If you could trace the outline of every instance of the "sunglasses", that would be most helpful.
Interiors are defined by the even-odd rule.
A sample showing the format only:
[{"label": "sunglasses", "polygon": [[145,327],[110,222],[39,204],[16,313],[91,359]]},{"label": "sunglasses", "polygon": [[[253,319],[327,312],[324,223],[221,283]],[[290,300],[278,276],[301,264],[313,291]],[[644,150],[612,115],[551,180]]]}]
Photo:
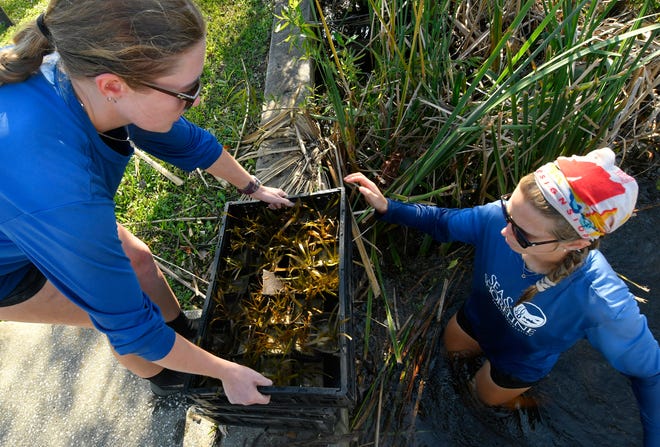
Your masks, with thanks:
[{"label": "sunglasses", "polygon": [[190,109],[199,96],[202,86],[201,80],[199,77],[188,91],[184,92],[179,92],[170,90],[148,82],[141,82],[141,85],[145,86],[160,92],[177,98],[185,102],[184,111],[186,111]]},{"label": "sunglasses", "polygon": [[506,202],[510,199],[510,194],[506,194],[501,196],[501,206],[503,215],[507,223],[511,224],[514,236],[517,242],[522,249],[547,244],[561,242],[557,239],[537,242],[530,242],[527,238],[525,234],[524,230],[517,225],[513,219],[509,214],[506,207]]}]

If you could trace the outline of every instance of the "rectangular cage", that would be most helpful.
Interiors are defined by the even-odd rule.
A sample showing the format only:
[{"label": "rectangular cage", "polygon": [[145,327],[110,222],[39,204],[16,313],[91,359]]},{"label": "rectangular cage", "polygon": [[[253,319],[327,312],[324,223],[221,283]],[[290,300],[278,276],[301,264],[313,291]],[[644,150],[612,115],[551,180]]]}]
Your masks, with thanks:
[{"label": "rectangular cage", "polygon": [[351,217],[344,188],[337,188],[311,194],[291,197],[294,207],[272,210],[263,202],[248,201],[230,202],[226,204],[209,287],[201,317],[199,346],[218,356],[251,367],[273,380],[273,386],[259,388],[272,397],[269,405],[238,406],[229,403],[218,380],[202,376],[190,376],[186,384],[186,394],[200,413],[223,424],[304,427],[328,431],[334,424],[337,408],[349,408],[354,405],[356,384],[351,321]]}]

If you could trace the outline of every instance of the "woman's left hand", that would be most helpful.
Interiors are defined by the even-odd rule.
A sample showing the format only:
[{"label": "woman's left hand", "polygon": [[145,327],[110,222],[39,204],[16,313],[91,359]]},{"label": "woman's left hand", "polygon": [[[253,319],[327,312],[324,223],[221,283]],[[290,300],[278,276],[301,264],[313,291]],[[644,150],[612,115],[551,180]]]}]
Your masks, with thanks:
[{"label": "woman's left hand", "polygon": [[287,193],[281,189],[262,185],[249,197],[260,200],[269,204],[269,209],[279,209],[284,206],[288,206],[289,207],[295,205],[287,197]]}]

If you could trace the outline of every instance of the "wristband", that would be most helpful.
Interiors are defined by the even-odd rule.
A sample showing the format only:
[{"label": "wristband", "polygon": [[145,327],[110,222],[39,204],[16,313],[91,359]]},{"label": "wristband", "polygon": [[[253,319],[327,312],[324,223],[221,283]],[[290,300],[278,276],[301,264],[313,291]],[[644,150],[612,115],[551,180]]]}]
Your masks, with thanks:
[{"label": "wristband", "polygon": [[242,189],[237,189],[238,192],[242,194],[249,195],[253,194],[254,193],[258,190],[261,185],[261,181],[255,176],[252,176],[252,179],[246,187]]}]

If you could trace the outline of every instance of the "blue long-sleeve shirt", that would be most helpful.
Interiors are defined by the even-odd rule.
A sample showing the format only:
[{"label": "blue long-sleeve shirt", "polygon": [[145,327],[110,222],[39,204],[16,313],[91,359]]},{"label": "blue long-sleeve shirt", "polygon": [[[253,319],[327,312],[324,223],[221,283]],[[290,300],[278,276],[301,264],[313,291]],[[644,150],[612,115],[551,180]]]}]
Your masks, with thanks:
[{"label": "blue long-sleeve shirt", "polygon": [[[34,264],[63,294],[89,314],[94,325],[108,336],[110,342],[119,354],[137,354],[148,360],[158,360],[167,355],[174,344],[175,332],[165,325],[158,308],[141,289],[136,276],[118,238],[114,197],[131,155],[123,155],[111,149],[101,139],[75,95],[69,79],[57,66],[57,57],[49,57],[38,72],[24,82],[0,86],[0,299],[6,296],[23,277],[30,262]],[[153,133],[129,126],[129,135],[138,147],[185,170],[208,167],[221,155],[222,147],[211,134],[181,118],[168,133]]]},{"label": "blue long-sleeve shirt", "polygon": [[470,294],[465,303],[465,314],[485,355],[495,367],[524,381],[537,381],[548,374],[561,354],[581,339],[586,339],[605,356],[611,365],[629,378],[640,408],[640,413],[645,435],[645,447],[660,446],[660,348],[630,291],[612,269],[600,251],[592,249],[582,265],[555,286],[535,295],[531,301],[514,306],[525,289],[540,279],[541,275],[522,275],[524,265],[521,255],[511,250],[500,232],[506,224],[499,203],[464,209],[450,209],[388,200],[388,211],[378,217],[384,221],[412,227],[428,234],[438,241],[461,241],[475,246],[474,270]]}]

